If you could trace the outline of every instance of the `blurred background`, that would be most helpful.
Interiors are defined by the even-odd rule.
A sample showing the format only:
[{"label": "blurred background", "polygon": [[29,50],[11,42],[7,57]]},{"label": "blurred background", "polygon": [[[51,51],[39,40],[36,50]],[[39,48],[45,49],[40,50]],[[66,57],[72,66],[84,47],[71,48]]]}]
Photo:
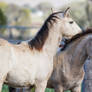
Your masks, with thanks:
[{"label": "blurred background", "polygon": [[43,23],[44,21],[48,16],[48,15],[52,13],[51,8],[55,11],[62,10],[62,11],[66,9],[69,5],[71,7],[70,14],[71,12],[71,17],[77,22],[82,29],[84,29],[88,27],[91,27],[92,23],[92,17],[91,19],[92,11],[92,0],[0,0],[0,37],[2,37],[9,40],[26,40],[33,37],[37,32]]},{"label": "blurred background", "polygon": [[[17,41],[26,40],[33,38],[42,25],[45,19],[52,13],[51,8],[55,11],[62,10],[62,11],[66,9],[67,7],[71,7],[70,12],[71,17],[75,20],[82,29],[85,29],[92,26],[92,17],[91,19],[92,13],[92,0],[0,0],[0,37],[1,37],[11,42],[16,43]],[[4,86],[3,89],[4,89],[3,92],[7,92],[8,86]]]}]

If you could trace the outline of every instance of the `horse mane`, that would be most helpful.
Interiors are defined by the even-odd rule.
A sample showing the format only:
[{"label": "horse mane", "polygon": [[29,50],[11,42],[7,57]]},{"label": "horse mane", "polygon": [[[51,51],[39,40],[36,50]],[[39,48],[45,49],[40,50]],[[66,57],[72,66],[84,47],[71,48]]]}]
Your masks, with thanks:
[{"label": "horse mane", "polygon": [[72,38],[65,41],[65,45],[63,46],[62,50],[66,50],[64,49],[71,43],[78,39],[80,39],[80,38],[89,34],[92,34],[92,28],[89,28],[84,31],[73,36]]},{"label": "horse mane", "polygon": [[37,35],[30,41],[28,43],[29,46],[32,50],[34,48],[39,51],[41,50],[45,42],[48,37],[49,33],[49,27],[50,29],[53,25],[53,23],[55,23],[57,18],[59,17],[55,16],[56,13],[54,13],[50,15],[44,23],[40,30],[41,31],[38,31]]}]

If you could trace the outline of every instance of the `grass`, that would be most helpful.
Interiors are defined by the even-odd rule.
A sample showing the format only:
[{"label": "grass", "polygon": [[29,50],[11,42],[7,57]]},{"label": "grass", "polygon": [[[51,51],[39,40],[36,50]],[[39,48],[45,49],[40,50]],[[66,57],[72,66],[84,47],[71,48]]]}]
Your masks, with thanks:
[{"label": "grass", "polygon": [[[9,92],[8,87],[7,85],[4,85],[2,89],[2,92]],[[54,89],[52,89],[46,88],[46,91],[44,92],[54,92]],[[34,92],[34,88],[33,87],[32,92]],[[69,91],[64,91],[67,92],[71,92]]]},{"label": "grass", "polygon": [[[46,88],[45,92],[54,92],[54,89],[52,89]],[[34,92],[34,88],[33,87],[32,92]]]},{"label": "grass", "polygon": [[4,85],[2,89],[2,92],[9,92],[8,87],[7,85]]}]

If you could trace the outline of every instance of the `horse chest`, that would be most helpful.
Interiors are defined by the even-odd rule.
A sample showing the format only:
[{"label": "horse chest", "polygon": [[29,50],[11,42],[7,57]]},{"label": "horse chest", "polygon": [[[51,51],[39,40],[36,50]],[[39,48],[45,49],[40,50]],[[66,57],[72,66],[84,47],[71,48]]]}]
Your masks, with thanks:
[{"label": "horse chest", "polygon": [[30,56],[32,57],[25,56],[25,58],[21,57],[18,57],[20,58],[15,60],[19,60],[21,61],[16,61],[16,62],[11,71],[8,73],[7,80],[10,84],[12,84],[16,86],[26,86],[35,84],[37,81],[43,81],[44,79],[48,79],[50,77],[53,67],[53,60],[51,60],[51,58],[47,56],[43,55],[43,58],[42,55],[38,55],[37,57],[37,55],[34,57]]}]

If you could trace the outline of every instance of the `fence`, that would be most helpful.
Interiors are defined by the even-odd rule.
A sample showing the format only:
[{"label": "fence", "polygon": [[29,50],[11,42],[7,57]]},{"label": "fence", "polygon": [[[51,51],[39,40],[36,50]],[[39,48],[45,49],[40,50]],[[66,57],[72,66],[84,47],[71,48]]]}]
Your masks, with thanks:
[{"label": "fence", "polygon": [[[35,24],[30,26],[9,26],[9,25],[5,25],[5,26],[0,25],[0,30],[4,29],[4,30],[7,30],[7,33],[8,35],[4,35],[2,33],[0,33],[0,37],[2,37],[2,38],[6,38],[6,39],[14,39],[14,35],[13,35],[14,30],[17,30],[18,32],[20,32],[20,36],[21,36],[21,34],[23,35],[23,34],[25,34],[25,32],[29,32],[29,31],[31,32],[32,31],[32,29],[35,29],[38,30],[40,27],[41,24]],[[30,37],[31,37],[31,34]],[[35,25],[35,26],[34,25]],[[28,37],[29,38],[29,37]],[[23,39],[23,38],[22,39]]]}]

